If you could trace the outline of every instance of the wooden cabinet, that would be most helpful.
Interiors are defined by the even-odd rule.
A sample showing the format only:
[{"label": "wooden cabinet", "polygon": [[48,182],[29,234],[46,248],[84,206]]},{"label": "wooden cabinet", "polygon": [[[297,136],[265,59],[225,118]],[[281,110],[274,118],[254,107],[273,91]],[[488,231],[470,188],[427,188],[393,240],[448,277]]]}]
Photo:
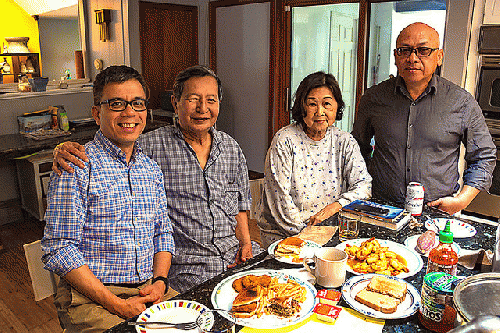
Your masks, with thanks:
[{"label": "wooden cabinet", "polygon": [[32,69],[28,66],[26,74],[30,77],[40,77],[41,75],[40,71],[39,54],[37,53],[4,53],[0,55],[0,63],[2,63],[4,58],[6,58],[8,63],[11,65],[11,74],[3,74],[3,79],[4,83],[18,82],[18,75],[22,73],[22,65],[26,66],[27,62],[32,64]]},{"label": "wooden cabinet", "polygon": [[16,161],[21,199],[23,209],[37,218],[41,221],[44,217],[45,210],[47,205],[46,199],[50,178],[53,156],[51,151],[36,154],[23,159],[17,159]]}]

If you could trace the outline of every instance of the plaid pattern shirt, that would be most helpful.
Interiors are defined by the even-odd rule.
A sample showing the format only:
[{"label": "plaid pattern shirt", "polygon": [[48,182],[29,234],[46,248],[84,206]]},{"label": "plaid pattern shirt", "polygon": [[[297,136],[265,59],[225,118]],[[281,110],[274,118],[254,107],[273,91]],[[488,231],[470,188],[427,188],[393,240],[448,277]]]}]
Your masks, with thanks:
[{"label": "plaid pattern shirt", "polygon": [[139,139],[145,153],[156,161],[163,171],[168,202],[168,212],[173,225],[177,253],[173,258],[169,276],[172,288],[182,292],[224,271],[227,265],[234,262],[239,246],[235,233],[236,221],[235,216],[241,211],[249,210],[251,202],[246,160],[241,149],[234,139],[225,133],[211,129],[213,141],[211,151],[205,169],[201,168],[195,152],[184,139],[181,130],[175,126],[167,126],[142,135]]},{"label": "plaid pattern shirt", "polygon": [[167,203],[163,183],[163,176],[157,164],[142,153],[137,143],[131,160],[127,165],[125,154],[98,131],[93,140],[85,145],[85,151],[90,161],[83,170],[74,166],[75,174],[65,173],[61,176],[52,175],[48,195],[48,205],[45,216],[46,226],[41,248],[45,253],[42,259],[45,264],[45,268],[62,276],[83,265],[87,265],[102,283],[141,283],[152,277],[153,261],[154,254],[161,251],[167,251],[173,254],[175,250],[171,224],[167,214]]}]

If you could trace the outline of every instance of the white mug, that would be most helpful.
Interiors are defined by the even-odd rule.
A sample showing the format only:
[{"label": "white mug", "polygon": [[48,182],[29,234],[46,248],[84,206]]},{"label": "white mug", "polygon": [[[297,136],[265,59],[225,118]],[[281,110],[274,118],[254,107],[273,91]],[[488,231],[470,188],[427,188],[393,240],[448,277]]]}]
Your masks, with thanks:
[{"label": "white mug", "polygon": [[311,269],[307,262],[311,258],[305,258],[303,262],[305,268],[316,277],[316,283],[324,287],[331,288],[336,288],[340,286],[344,283],[346,275],[347,261],[348,256],[345,251],[330,247],[323,247],[315,252],[313,259],[315,263],[315,268]]}]

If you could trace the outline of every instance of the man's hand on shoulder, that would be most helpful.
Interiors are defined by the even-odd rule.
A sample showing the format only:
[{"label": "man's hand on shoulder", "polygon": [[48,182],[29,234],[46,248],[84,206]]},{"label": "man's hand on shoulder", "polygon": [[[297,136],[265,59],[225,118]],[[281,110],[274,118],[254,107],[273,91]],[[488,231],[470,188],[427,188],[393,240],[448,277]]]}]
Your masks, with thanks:
[{"label": "man's hand on shoulder", "polygon": [[73,168],[69,166],[68,161],[72,163],[81,168],[84,168],[85,166],[84,162],[88,162],[88,159],[85,153],[85,147],[75,142],[66,142],[60,144],[55,147],[53,154],[53,162],[52,169],[56,174],[61,175],[63,169],[70,173],[74,172]]}]

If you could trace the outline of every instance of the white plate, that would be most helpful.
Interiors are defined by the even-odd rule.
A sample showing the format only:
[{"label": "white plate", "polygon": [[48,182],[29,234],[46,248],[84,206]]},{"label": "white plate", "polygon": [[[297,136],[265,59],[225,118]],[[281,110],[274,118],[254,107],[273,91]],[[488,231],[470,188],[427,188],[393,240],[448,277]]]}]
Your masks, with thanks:
[{"label": "white plate", "polygon": [[365,315],[376,318],[387,319],[395,319],[408,317],[414,314],[420,307],[421,297],[415,287],[403,280],[395,277],[387,277],[407,284],[407,293],[404,301],[398,305],[396,312],[388,314],[375,310],[355,300],[355,295],[369,284],[371,278],[377,274],[364,274],[366,275],[354,276],[343,284],[342,289],[342,295],[345,300],[352,308]]},{"label": "white plate", "polygon": [[[405,246],[407,246],[410,250],[414,250],[418,253],[416,250],[417,241],[420,235],[415,235],[407,238],[404,242]],[[453,250],[459,255],[459,253],[461,249],[459,245],[455,242],[453,242],[452,245]],[[436,235],[436,239],[434,248],[438,246],[439,244],[439,236]],[[424,256],[428,257],[428,253],[424,255]]]},{"label": "white plate", "polygon": [[[196,321],[199,315],[209,310],[207,307],[194,301],[178,300],[174,301],[166,301],[153,305],[141,313],[136,321],[167,321],[173,323],[179,323]],[[197,333],[199,332],[198,328],[190,330],[180,330],[173,328],[160,328],[159,326],[148,328],[141,326],[136,326],[137,333],[160,332],[167,332],[171,333],[176,332],[188,332]],[[211,312],[201,327],[209,330],[212,327],[214,319]]]},{"label": "white plate", "polygon": [[[305,243],[301,250],[300,255],[299,253],[299,258],[313,258],[314,254],[317,249],[321,248],[321,245],[309,240],[305,240]],[[281,240],[278,240],[270,245],[268,248],[268,253],[272,256],[278,261],[290,264],[299,265],[303,265],[302,259],[300,262],[293,262],[293,257],[279,257],[275,256],[274,252],[277,245]]]},{"label": "white plate", "polygon": [[[225,279],[218,284],[213,291],[211,297],[212,305],[216,308],[227,310],[232,309],[232,304],[237,294],[232,287],[233,281],[245,275],[268,275],[272,277],[278,277],[280,283],[284,283],[289,279],[293,280],[306,288],[307,292],[306,299],[301,305],[301,311],[289,318],[284,318],[273,315],[262,315],[259,319],[255,316],[248,318],[236,318],[236,323],[243,326],[260,329],[268,329],[279,328],[293,325],[309,317],[312,313],[317,301],[315,297],[317,291],[313,285],[294,276],[278,271],[261,269],[263,270],[253,270],[238,273]],[[219,313],[228,319],[231,319],[228,314],[221,312]]]},{"label": "white plate", "polygon": [[[420,255],[403,245],[389,240],[385,240],[377,239],[382,247],[388,247],[390,251],[394,252],[398,254],[404,258],[407,262],[408,273],[401,272],[397,277],[402,279],[407,277],[412,276],[419,272],[423,266],[423,261]],[[362,238],[360,239],[348,240],[336,246],[337,249],[345,250],[347,244],[351,245],[361,246],[361,242],[368,240],[368,238]],[[359,275],[364,273],[358,273],[353,271],[351,267],[348,265],[346,270],[354,274]]]},{"label": "white plate", "polygon": [[433,221],[439,228],[439,230],[444,230],[446,223],[446,221],[450,220],[450,230],[453,234],[453,238],[462,238],[473,237],[476,233],[476,229],[471,225],[460,220],[444,218],[437,218],[433,219],[429,219],[425,221],[425,226],[428,230],[432,230],[438,233],[434,224],[429,221]]}]

